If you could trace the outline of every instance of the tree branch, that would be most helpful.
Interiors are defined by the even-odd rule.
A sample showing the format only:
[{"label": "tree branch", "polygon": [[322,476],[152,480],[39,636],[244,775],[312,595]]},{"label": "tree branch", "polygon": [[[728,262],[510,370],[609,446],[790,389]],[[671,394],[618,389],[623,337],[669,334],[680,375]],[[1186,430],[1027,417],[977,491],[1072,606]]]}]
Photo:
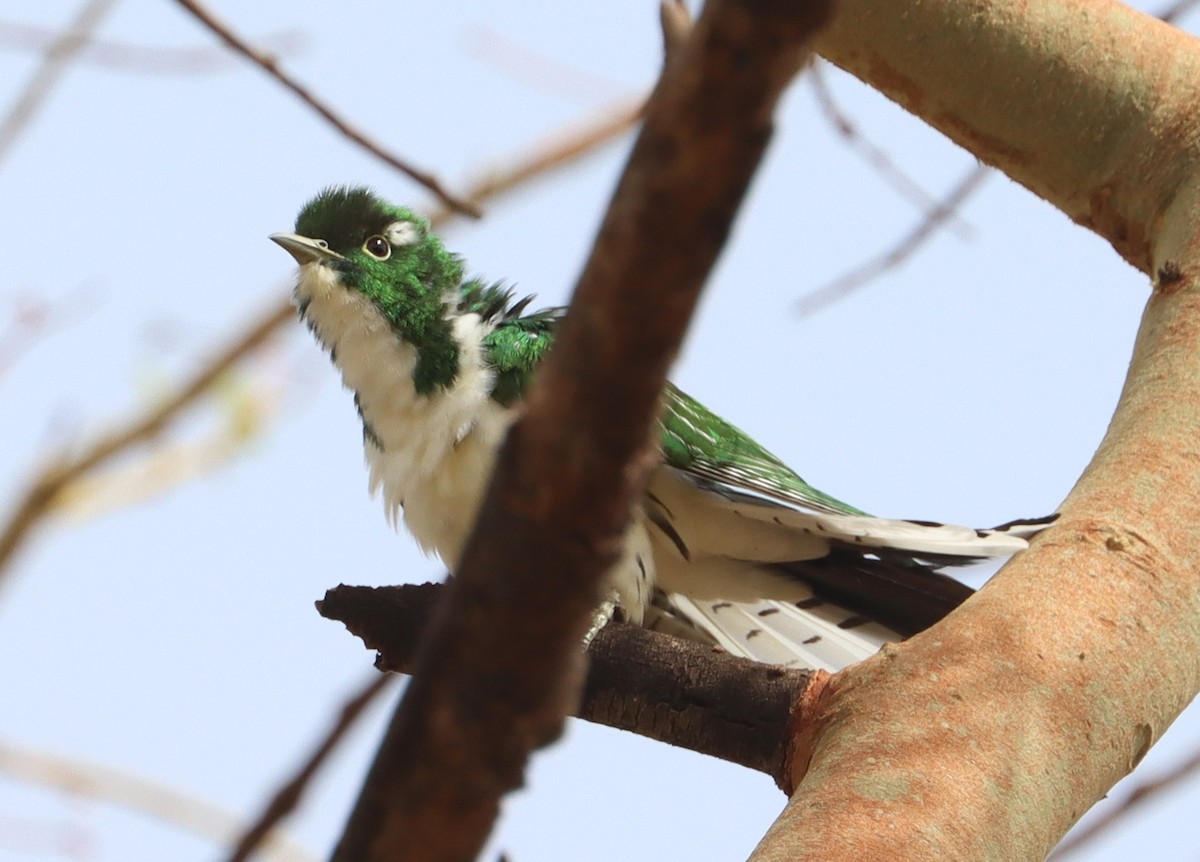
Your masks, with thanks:
[{"label": "tree branch", "polygon": [[618,555],[632,504],[655,457],[647,444],[668,365],[679,346],[699,291],[720,250],[770,134],[774,104],[804,59],[807,40],[829,12],[825,3],[719,1],[708,4],[686,44],[672,57],[646,111],[645,123],[579,283],[558,340],[503,448],[473,536],[418,657],[416,674],[380,748],[334,858],[340,862],[402,859],[459,860],[474,858],[486,840],[503,794],[519,785],[530,750],[555,738],[580,691],[582,663],[578,645],[601,593],[603,577]]},{"label": "tree branch", "polygon": [[841,860],[1042,859],[1076,819],[1137,763],[1200,689],[1200,410],[1200,253],[1195,104],[1200,93],[1200,48],[1196,40],[1113,1],[1093,0],[1031,5],[1018,0],[898,2],[884,9],[869,0],[846,0],[819,45],[825,56],[864,78],[1112,243],[1125,260],[1156,276],[1120,404],[1097,454],[1061,508],[1062,518],[943,623],[831,678],[817,705],[818,723],[805,725],[793,748],[797,791],[752,858]]},{"label": "tree branch", "polygon": [[345,137],[384,162],[405,174],[429,190],[445,204],[461,214],[477,218],[482,214],[472,203],[454,196],[430,173],[416,168],[403,159],[387,150],[353,126],[324,101],[320,99],[309,89],[282,71],[275,57],[254,47],[240,37],[195,0],[176,0],[182,7],[226,44],[231,49],[261,68],[288,90],[298,97]]},{"label": "tree branch", "polygon": [[[589,647],[589,668],[580,703],[573,714],[582,719],[631,732],[751,768],[772,776],[781,787],[788,779],[785,760],[789,727],[804,717],[791,715],[793,706],[802,696],[814,675],[737,658],[710,647],[633,626],[613,623],[600,632]],[[341,622],[370,649],[377,650],[376,667],[383,671],[413,673],[418,647],[446,587],[442,583],[374,588],[341,585],[328,591],[324,600],[316,604],[323,617]]]}]

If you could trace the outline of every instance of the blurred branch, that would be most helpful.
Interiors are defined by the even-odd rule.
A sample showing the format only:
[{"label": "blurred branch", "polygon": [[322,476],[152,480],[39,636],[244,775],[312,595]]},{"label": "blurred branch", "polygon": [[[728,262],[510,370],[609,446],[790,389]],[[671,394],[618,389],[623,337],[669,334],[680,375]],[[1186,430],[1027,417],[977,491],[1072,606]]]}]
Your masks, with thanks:
[{"label": "blurred branch", "polygon": [[1167,23],[1175,24],[1178,20],[1193,9],[1197,4],[1197,0],[1178,0],[1156,16],[1160,19]]},{"label": "blurred branch", "polygon": [[844,298],[887,271],[900,265],[916,252],[939,227],[955,215],[957,210],[992,172],[985,165],[977,165],[963,177],[948,196],[913,230],[890,249],[823,286],[806,294],[795,303],[796,313],[802,317],[811,315]]},{"label": "blurred branch", "polygon": [[179,4],[216,35],[231,49],[257,65],[304,102],[347,138],[365,150],[427,188],[446,205],[464,215],[478,218],[482,214],[473,204],[453,195],[444,188],[438,179],[431,174],[416,168],[398,156],[386,150],[344,119],[329,105],[281,70],[275,57],[249,44],[216,18],[195,0],[177,0]]},{"label": "blurred branch", "polygon": [[[224,845],[244,830],[243,824],[233,815],[203,800],[184,795],[173,789],[113,768],[83,762],[48,753],[31,751],[0,742],[0,773],[30,784],[57,789],[72,796],[95,800],[141,812],[160,822],[167,823]],[[312,862],[313,858],[276,831],[262,845],[263,858],[272,862]]]},{"label": "blurred branch", "polygon": [[13,311],[6,330],[0,337],[0,378],[4,377],[23,354],[36,344],[38,340],[54,329],[66,326],[87,316],[96,306],[95,299],[81,285],[59,299],[49,300],[39,295],[18,296],[13,298]]},{"label": "blurred branch", "polygon": [[830,14],[829,3],[713,0],[668,65],[648,105],[643,126],[580,280],[554,349],[540,369],[523,411],[504,443],[472,536],[418,654],[417,671],[387,731],[333,858],[337,861],[474,859],[490,832],[503,795],[520,785],[529,753],[560,735],[564,716],[581,693],[583,663],[579,643],[593,615],[605,573],[616,563],[632,505],[656,456],[649,444],[667,368],[677,352],[702,286],[726,240],[733,219],[770,137],[775,102],[803,63],[808,40]]},{"label": "blurred branch", "polygon": [[[89,37],[77,48],[75,62],[120,72],[161,76],[207,74],[234,68],[237,63],[224,50],[211,48],[169,48],[95,39]],[[49,51],[60,37],[57,31],[34,25],[0,21],[0,49]],[[260,43],[277,56],[297,56],[307,47],[304,35],[297,31],[285,31],[263,36]]]},{"label": "blurred branch", "polygon": [[[633,128],[643,111],[641,99],[614,105],[597,112],[593,118],[551,136],[544,142],[532,146],[526,154],[502,168],[484,174],[470,186],[464,197],[474,205],[496,199],[513,190],[563,167],[613,141]],[[436,226],[443,224],[452,215],[448,209],[431,213],[431,222]]]},{"label": "blurred branch", "polygon": [[943,204],[904,173],[885,151],[870,141],[836,103],[825,79],[824,61],[814,59],[808,70],[807,81],[813,89],[819,107],[829,122],[850,148],[859,153],[874,169],[878,175],[902,197],[925,215],[927,220],[941,217],[946,228],[954,231],[962,238],[968,238],[972,233],[972,228],[955,211],[942,215]]},{"label": "blurred branch", "polygon": [[[792,705],[807,687],[811,672],[790,670],[734,657],[712,647],[633,626],[613,623],[597,634],[588,651],[589,665],[582,696],[573,713],[579,718],[634,733],[751,768],[783,781],[785,748],[790,724],[801,719],[791,717]],[[377,651],[376,667],[384,671],[413,673],[418,648],[437,606],[447,591],[443,583],[374,588],[343,585],[329,590],[317,607],[323,617],[340,622],[368,648]]]},{"label": "blurred branch", "polygon": [[292,778],[278,790],[257,820],[243,832],[229,858],[229,862],[246,862],[269,838],[281,821],[298,806],[306,789],[313,777],[364,711],[392,681],[392,676],[373,676],[361,690],[345,702],[337,720],[312,754]]},{"label": "blurred branch", "polygon": [[75,19],[46,49],[42,62],[8,113],[0,122],[0,162],[45,102],[68,66],[116,4],[116,0],[89,0],[80,10]]},{"label": "blurred branch", "polygon": [[1047,859],[1050,862],[1058,862],[1074,854],[1142,808],[1143,804],[1186,781],[1195,778],[1200,769],[1200,752],[1199,750],[1160,777],[1142,782],[1133,787],[1121,802],[1108,810],[1104,815],[1093,820],[1087,827],[1079,829],[1069,835]]},{"label": "blurred branch", "polygon": [[79,455],[65,456],[45,469],[26,490],[0,533],[0,586],[4,582],[11,559],[62,492],[74,481],[136,444],[154,438],[186,407],[202,396],[225,371],[268,339],[282,322],[292,318],[291,306],[284,305],[270,309],[230,343],[216,352],[215,356],[174,394],[144,414],[135,417],[102,435]]}]

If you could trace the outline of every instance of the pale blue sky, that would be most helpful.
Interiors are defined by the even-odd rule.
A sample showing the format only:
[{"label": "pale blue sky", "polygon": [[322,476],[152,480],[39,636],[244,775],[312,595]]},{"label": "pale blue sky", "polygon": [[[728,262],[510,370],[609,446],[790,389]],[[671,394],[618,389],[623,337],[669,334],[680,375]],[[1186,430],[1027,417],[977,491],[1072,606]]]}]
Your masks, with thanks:
[{"label": "pale blue sky", "polygon": [[[1001,176],[993,176],[960,212],[974,236],[939,233],[913,261],[836,306],[803,321],[791,312],[795,299],[891,245],[920,218],[820,119],[810,87],[801,80],[785,100],[777,136],[710,287],[674,379],[755,436],[820,488],[875,513],[986,525],[1054,510],[1101,438],[1118,394],[1147,286],[1109,247]],[[0,742],[121,766],[249,817],[322,732],[343,695],[368,674],[372,655],[311,607],[329,585],[434,580],[442,570],[386,525],[380,505],[367,496],[357,415],[326,360],[296,326],[239,384],[283,395],[283,409],[260,438],[199,480],[117,511],[53,525],[28,546],[0,597]],[[257,70],[239,62],[209,75],[144,75],[82,62],[71,70],[0,166],[0,253],[9,274],[0,285],[0,333],[19,295],[79,305],[79,316],[43,336],[0,377],[0,485],[8,502],[51,445],[82,441],[191,370],[239,323],[285,294],[294,265],[266,236],[290,228],[297,208],[325,183],[368,183],[396,201],[427,202],[422,190],[349,144]],[[308,46],[284,65],[376,138],[456,186],[565,125],[648,87],[659,64],[656,2],[631,0],[589,6],[555,3],[221,3],[211,8],[249,39],[298,30]],[[537,758],[528,789],[508,804],[493,845],[523,862],[674,858],[729,860],[745,857],[785,802],[767,777],[615,731],[573,722],[565,741]],[[623,159],[627,142],[491,208],[484,222],[455,225],[448,240],[477,273],[510,280],[550,305],[565,302]],[[71,824],[93,860],[216,858],[214,845],[110,807],[31,789],[0,776],[0,861],[46,859],[45,836]],[[846,75],[826,73],[836,97],[871,138],[935,196],[948,193],[975,160]],[[332,765],[289,831],[319,858],[337,836],[389,706],[379,708]],[[1193,787],[1154,807],[1086,859],[1191,858],[1196,791]],[[124,1],[99,29],[102,40],[192,49],[215,42],[174,4]],[[1188,714],[1144,762],[1143,779],[1200,743],[1200,721]],[[0,111],[5,111],[38,62],[31,52],[0,51]],[[3,19],[59,27],[76,15],[76,2],[11,3]],[[193,438],[209,424],[188,420]]]}]

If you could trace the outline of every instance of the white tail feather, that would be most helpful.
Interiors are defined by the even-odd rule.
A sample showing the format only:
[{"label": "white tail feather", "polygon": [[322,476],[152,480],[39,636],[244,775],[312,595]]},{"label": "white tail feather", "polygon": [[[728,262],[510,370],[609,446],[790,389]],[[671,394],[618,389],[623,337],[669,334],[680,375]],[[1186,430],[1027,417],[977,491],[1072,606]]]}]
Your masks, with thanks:
[{"label": "white tail feather", "polygon": [[828,603],[804,609],[784,601],[762,600],[751,602],[699,601],[673,593],[668,597],[673,612],[694,626],[731,654],[758,661],[792,667],[800,667],[835,671],[873,655],[885,643],[901,640],[899,634],[877,623],[867,622],[845,629],[838,624],[855,617],[851,612]]}]

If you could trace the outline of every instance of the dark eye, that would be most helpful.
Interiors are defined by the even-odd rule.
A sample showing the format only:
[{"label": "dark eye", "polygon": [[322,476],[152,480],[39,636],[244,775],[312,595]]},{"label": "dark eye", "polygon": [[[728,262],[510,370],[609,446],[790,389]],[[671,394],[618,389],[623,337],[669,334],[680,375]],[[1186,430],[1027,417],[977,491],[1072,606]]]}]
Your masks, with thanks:
[{"label": "dark eye", "polygon": [[391,246],[384,237],[377,235],[368,238],[362,248],[369,254],[379,260],[387,260],[391,254]]}]

